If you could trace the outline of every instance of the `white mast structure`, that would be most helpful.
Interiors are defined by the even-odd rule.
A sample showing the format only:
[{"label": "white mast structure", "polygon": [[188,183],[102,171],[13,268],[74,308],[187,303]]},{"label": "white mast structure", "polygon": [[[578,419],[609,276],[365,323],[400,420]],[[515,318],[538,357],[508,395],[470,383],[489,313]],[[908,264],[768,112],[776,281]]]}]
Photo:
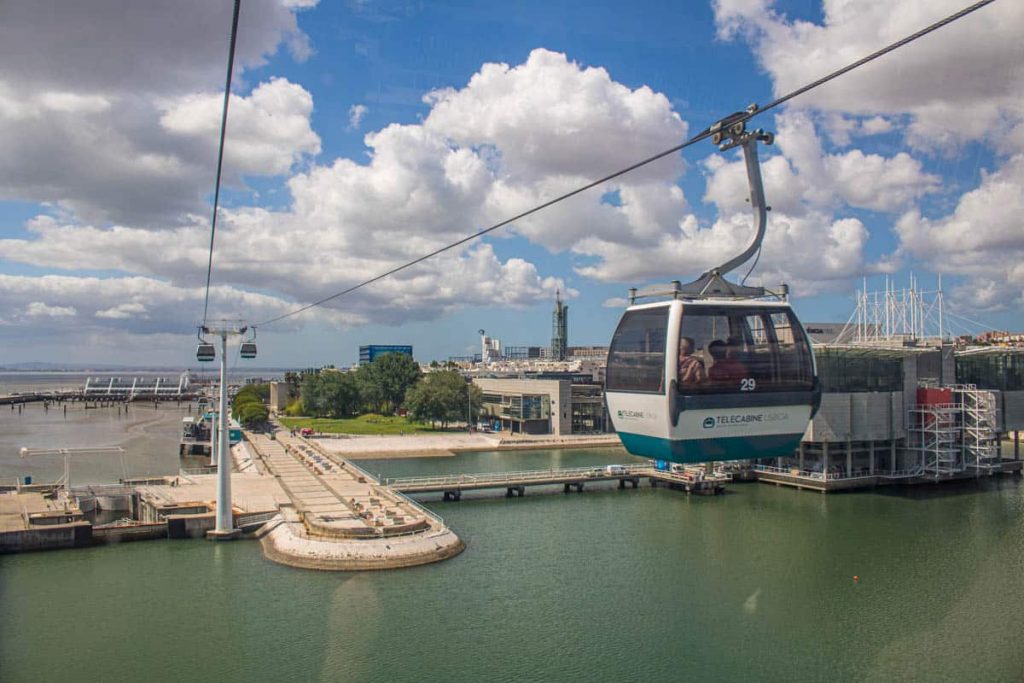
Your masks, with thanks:
[{"label": "white mast structure", "polygon": [[853,341],[857,343],[872,343],[931,339],[949,340],[949,332],[946,328],[942,283],[939,275],[937,290],[922,290],[918,278],[911,273],[909,287],[900,288],[886,275],[883,291],[868,291],[866,278],[856,296],[856,310],[839,337],[845,336],[853,322]]}]

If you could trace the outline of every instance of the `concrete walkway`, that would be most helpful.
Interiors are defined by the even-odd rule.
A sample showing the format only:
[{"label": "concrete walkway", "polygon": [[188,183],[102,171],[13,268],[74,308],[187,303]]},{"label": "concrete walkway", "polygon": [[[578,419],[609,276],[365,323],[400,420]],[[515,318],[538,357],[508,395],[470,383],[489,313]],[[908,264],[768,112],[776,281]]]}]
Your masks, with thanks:
[{"label": "concrete walkway", "polygon": [[267,527],[271,530],[261,539],[267,556],[280,563],[306,568],[333,570],[377,569],[410,566],[437,561],[458,554],[464,547],[461,541],[440,519],[401,495],[379,484],[374,478],[315,444],[279,431],[276,440],[257,434],[247,434],[254,450],[287,494],[292,503],[281,508],[281,519]]}]

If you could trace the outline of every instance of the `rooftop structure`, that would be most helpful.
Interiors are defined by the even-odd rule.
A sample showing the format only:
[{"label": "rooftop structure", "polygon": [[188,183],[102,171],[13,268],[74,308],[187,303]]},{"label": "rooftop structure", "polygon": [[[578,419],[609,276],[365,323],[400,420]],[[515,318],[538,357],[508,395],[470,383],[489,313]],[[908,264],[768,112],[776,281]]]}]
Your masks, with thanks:
[{"label": "rooftop structure", "polygon": [[491,362],[502,358],[502,347],[500,339],[488,336],[484,330],[480,328],[479,333],[481,336],[481,362]]},{"label": "rooftop structure", "polygon": [[370,363],[378,356],[388,353],[402,353],[413,357],[413,347],[410,345],[361,345],[359,348],[359,364]]},{"label": "rooftop structure", "polygon": [[155,376],[138,376],[129,378],[113,376],[99,377],[88,377],[83,389],[84,397],[99,397],[124,398],[130,400],[137,397],[183,396],[190,393],[191,376],[186,372],[174,378]]}]

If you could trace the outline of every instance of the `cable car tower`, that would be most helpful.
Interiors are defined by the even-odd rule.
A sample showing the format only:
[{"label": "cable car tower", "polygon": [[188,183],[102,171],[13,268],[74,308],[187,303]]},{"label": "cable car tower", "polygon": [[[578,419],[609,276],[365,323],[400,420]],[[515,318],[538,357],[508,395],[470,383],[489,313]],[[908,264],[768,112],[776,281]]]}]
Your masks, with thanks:
[{"label": "cable car tower", "polygon": [[[208,537],[218,539],[227,539],[236,538],[240,532],[233,525],[231,485],[231,458],[230,454],[227,397],[228,386],[227,379],[227,342],[229,337],[244,337],[250,328],[224,321],[217,325],[203,325],[199,327],[199,342],[196,353],[198,362],[213,362],[215,355],[215,345],[204,339],[203,334],[221,338],[219,406],[216,425],[212,432],[217,435],[216,443],[211,451],[216,459],[218,479],[217,483],[216,528],[208,533]],[[253,336],[240,342],[240,357],[247,359],[255,358],[257,353],[255,341],[255,329],[251,328]]]}]

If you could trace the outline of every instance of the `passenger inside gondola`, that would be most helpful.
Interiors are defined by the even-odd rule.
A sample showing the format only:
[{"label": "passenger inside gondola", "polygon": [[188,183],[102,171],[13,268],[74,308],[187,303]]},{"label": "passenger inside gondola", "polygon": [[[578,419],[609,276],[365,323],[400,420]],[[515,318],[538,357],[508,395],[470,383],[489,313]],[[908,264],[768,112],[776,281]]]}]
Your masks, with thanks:
[{"label": "passenger inside gondola", "polygon": [[704,364],[702,360],[693,354],[694,350],[694,340],[690,337],[680,337],[678,365],[678,380],[680,389],[698,384],[706,380],[706,374]]},{"label": "passenger inside gondola", "polygon": [[736,384],[750,375],[747,368],[737,357],[740,351],[739,345],[733,338],[727,341],[715,340],[708,344],[708,350],[713,360],[713,364],[708,371],[708,377],[711,381],[729,385]]}]

